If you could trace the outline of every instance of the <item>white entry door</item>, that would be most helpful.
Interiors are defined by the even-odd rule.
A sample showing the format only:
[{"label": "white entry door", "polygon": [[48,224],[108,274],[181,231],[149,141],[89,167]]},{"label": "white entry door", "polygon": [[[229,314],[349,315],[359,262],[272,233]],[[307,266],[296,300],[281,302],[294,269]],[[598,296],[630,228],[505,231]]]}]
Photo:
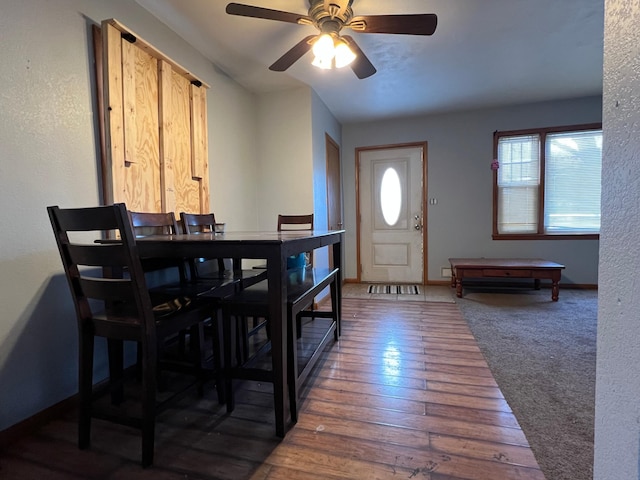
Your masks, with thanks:
[{"label": "white entry door", "polygon": [[424,255],[423,206],[425,202],[425,192],[426,172],[425,168],[426,144],[417,144],[409,146],[369,149],[358,149],[358,184],[359,198],[358,205],[360,217],[359,228],[360,277],[362,282],[423,283],[424,267]]}]

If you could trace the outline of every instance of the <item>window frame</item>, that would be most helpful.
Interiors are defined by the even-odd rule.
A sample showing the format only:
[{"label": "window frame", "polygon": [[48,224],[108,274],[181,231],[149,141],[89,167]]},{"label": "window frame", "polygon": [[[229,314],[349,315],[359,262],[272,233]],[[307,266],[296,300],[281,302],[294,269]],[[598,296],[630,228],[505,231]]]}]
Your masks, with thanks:
[{"label": "window frame", "polygon": [[499,202],[498,171],[493,169],[493,217],[492,236],[493,240],[554,240],[569,239],[573,240],[580,239],[599,239],[600,233],[560,233],[556,234],[544,232],[545,185],[546,139],[548,134],[602,130],[602,123],[583,124],[507,131],[495,131],[493,137],[493,158],[498,160],[498,142],[501,137],[532,135],[538,135],[540,139],[539,155],[540,181],[538,188],[538,210],[537,233],[498,233],[498,206]]}]

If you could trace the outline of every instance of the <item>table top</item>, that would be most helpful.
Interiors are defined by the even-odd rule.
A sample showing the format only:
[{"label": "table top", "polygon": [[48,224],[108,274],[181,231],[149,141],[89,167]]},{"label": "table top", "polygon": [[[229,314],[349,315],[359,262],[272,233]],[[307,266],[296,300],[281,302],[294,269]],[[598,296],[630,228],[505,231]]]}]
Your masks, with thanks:
[{"label": "table top", "polygon": [[534,268],[541,269],[565,269],[564,265],[547,260],[532,258],[448,258],[452,268],[499,268],[522,269]]},{"label": "table top", "polygon": [[301,239],[329,237],[344,233],[345,230],[294,230],[290,231],[229,231],[221,233],[204,232],[200,233],[169,235],[158,235],[136,236],[136,242],[171,242],[180,243],[199,242],[234,243],[273,243],[277,244]]},{"label": "table top", "polygon": [[223,233],[203,233],[168,235],[152,235],[136,237],[136,242],[141,254],[148,257],[212,257],[270,259],[275,260],[274,255],[282,258],[304,252],[331,245],[341,244],[344,230],[305,230],[301,231],[230,231]]}]

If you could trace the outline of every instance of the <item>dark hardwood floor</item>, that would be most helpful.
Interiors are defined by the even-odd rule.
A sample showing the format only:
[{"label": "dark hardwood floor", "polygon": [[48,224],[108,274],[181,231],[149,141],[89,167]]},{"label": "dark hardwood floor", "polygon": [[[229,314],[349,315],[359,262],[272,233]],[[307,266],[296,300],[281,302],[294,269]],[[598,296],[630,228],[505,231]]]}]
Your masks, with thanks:
[{"label": "dark hardwood floor", "polygon": [[[140,438],[137,431],[97,420],[93,424],[91,450],[80,451],[77,447],[77,427],[74,411],[50,422],[35,433],[12,444],[0,456],[0,479],[152,479],[156,480],[199,479],[305,480],[334,479],[410,479],[539,480],[544,479],[523,433],[496,384],[489,369],[455,303],[440,302],[387,301],[368,298],[344,298],[341,341],[331,344],[305,384],[299,421],[281,441],[274,433],[271,385],[245,381],[236,393],[237,409],[230,415],[217,403],[213,389],[207,391],[204,398],[185,397],[178,406],[161,414],[157,428],[154,466],[144,470],[140,466]],[[302,335],[311,334],[313,322],[306,323]]]}]

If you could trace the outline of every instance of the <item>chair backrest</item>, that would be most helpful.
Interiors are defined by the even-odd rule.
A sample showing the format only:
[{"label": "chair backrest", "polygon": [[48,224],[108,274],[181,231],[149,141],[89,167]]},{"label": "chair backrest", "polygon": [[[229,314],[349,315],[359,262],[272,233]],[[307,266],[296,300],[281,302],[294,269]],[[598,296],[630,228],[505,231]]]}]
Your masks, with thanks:
[{"label": "chair backrest", "polygon": [[161,213],[143,212],[136,212],[130,211],[129,214],[135,235],[171,235],[181,233],[177,223],[174,212]]},{"label": "chair backrest", "polygon": [[289,230],[314,230],[314,223],[313,225],[314,218],[314,214],[307,214],[305,215],[278,215],[278,219],[277,228],[278,231]]},{"label": "chair backrest", "polygon": [[[278,216],[277,231],[297,231],[314,230],[314,214],[294,215],[285,215],[279,214]],[[313,251],[305,252],[305,264],[308,268],[313,266]]]},{"label": "chair backrest", "polygon": [[[57,206],[47,207],[48,212],[77,313],[81,328],[107,308],[110,317],[101,317],[104,322],[109,318],[122,323],[124,316],[131,327],[139,326],[144,332],[154,333],[155,325],[152,307],[132,227],[124,203],[115,205],[87,208],[61,209]],[[106,243],[96,243],[95,240],[110,238]]]},{"label": "chair backrest", "polygon": [[[129,211],[128,213],[135,236],[150,235],[171,235],[183,233],[176,220],[174,212],[159,213],[155,212],[139,212]],[[178,269],[180,281],[185,282],[187,279],[185,265],[184,261],[180,260],[162,258],[164,259],[143,259],[143,269],[147,272],[152,272],[160,270]]]},{"label": "chair backrest", "polygon": [[181,223],[185,233],[189,234],[207,232],[215,232],[215,224],[216,222],[214,213],[200,214],[181,212],[180,215]]},{"label": "chair backrest", "polygon": [[[185,233],[189,234],[206,233],[211,233],[215,232],[215,227],[216,221],[214,213],[198,214],[184,212],[180,212],[180,222]],[[217,258],[217,266],[219,271],[224,271],[226,268],[223,258]],[[192,269],[192,275],[198,275],[196,263],[192,262],[190,265]]]}]

